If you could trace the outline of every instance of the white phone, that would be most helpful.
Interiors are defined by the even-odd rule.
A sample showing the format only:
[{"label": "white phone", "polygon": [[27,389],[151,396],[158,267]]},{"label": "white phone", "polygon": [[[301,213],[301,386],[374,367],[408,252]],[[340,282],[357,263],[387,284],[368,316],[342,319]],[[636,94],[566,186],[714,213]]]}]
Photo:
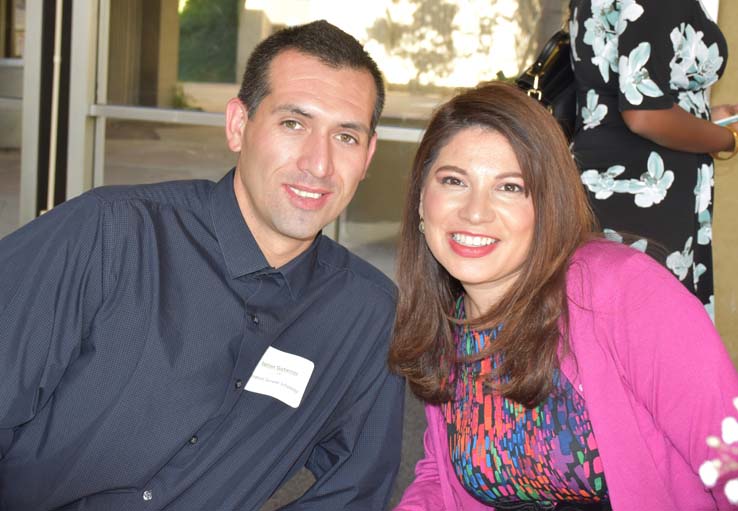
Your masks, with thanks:
[{"label": "white phone", "polygon": [[738,114],[737,114],[719,120],[715,120],[714,123],[721,126],[726,126],[726,125],[738,122]]}]

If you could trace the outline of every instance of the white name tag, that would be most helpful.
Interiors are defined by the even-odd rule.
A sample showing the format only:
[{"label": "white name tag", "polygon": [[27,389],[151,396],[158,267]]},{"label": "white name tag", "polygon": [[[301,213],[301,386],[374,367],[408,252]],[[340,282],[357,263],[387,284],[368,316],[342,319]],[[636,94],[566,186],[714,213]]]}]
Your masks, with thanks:
[{"label": "white name tag", "polygon": [[314,368],[313,362],[305,358],[269,347],[260,360],[243,390],[273,397],[294,408],[298,408]]}]

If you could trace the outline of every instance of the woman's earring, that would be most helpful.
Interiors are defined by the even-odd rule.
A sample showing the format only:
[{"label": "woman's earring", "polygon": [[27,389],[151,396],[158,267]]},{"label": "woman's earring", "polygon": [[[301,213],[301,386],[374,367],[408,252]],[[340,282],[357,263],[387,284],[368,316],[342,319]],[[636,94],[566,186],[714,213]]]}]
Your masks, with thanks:
[{"label": "woman's earring", "polygon": [[424,234],[425,232],[424,220],[421,217],[418,227],[418,229],[421,234]]}]

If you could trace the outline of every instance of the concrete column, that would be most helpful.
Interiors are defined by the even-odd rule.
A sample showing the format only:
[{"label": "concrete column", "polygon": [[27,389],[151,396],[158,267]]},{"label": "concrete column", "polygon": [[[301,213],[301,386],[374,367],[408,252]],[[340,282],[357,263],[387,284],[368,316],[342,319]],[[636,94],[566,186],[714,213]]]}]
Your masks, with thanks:
[{"label": "concrete column", "polygon": [[148,0],[143,3],[141,42],[140,105],[166,107],[172,107],[177,83],[178,63],[179,29],[178,0]]},{"label": "concrete column", "polygon": [[157,106],[167,108],[172,107],[178,80],[179,28],[178,0],[161,0],[159,31],[158,56],[159,54],[157,89]]},{"label": "concrete column", "polygon": [[117,1],[110,2],[109,51],[107,102],[113,104],[135,105],[139,104],[140,96],[139,91],[141,59],[142,0],[131,0],[123,2]]},{"label": "concrete column", "polygon": [[245,8],[240,11],[239,20],[235,72],[236,76],[234,81],[239,84],[242,80],[242,77],[247,60],[256,45],[262,40],[272,33],[272,24],[264,12],[259,10],[250,10]]},{"label": "concrete column", "polygon": [[0,0],[0,58],[4,58],[6,54],[6,38],[5,34],[7,29],[7,27],[11,20],[7,19],[7,4],[9,0]]},{"label": "concrete column", "polygon": [[109,56],[108,103],[115,104],[171,107],[177,82],[179,38],[178,0],[128,0],[124,2],[111,2]]}]

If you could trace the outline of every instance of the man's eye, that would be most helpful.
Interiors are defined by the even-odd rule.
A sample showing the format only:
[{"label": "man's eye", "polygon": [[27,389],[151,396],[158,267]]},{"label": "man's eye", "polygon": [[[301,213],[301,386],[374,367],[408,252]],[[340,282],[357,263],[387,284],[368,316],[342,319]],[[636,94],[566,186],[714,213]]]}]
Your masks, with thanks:
[{"label": "man's eye", "polygon": [[301,125],[298,121],[290,119],[288,120],[283,120],[281,124],[287,128],[291,130],[296,130],[301,128]]},{"label": "man's eye", "polygon": [[339,142],[340,141],[346,144],[357,144],[358,140],[353,136],[345,133],[342,133],[338,135]]}]

